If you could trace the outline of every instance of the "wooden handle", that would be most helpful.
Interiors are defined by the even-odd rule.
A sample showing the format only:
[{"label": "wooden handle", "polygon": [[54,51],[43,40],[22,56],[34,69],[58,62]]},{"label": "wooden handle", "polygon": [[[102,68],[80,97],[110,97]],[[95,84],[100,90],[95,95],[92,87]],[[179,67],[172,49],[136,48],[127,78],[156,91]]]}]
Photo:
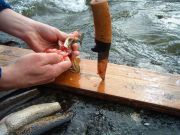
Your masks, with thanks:
[{"label": "wooden handle", "polygon": [[107,0],[92,0],[91,2],[91,6],[93,14],[94,19],[95,31],[95,36],[96,40],[97,40],[104,43],[109,43],[107,44],[111,43],[112,37],[112,33],[111,18],[109,9],[108,2]]}]

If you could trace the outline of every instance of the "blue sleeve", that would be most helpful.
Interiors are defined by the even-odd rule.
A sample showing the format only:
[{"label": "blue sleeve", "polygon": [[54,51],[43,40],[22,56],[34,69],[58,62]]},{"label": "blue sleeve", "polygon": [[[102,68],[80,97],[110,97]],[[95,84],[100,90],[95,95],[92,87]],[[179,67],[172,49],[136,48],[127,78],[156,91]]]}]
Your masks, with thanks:
[{"label": "blue sleeve", "polygon": [[7,8],[11,8],[10,5],[3,0],[0,0],[0,11],[1,11]]}]

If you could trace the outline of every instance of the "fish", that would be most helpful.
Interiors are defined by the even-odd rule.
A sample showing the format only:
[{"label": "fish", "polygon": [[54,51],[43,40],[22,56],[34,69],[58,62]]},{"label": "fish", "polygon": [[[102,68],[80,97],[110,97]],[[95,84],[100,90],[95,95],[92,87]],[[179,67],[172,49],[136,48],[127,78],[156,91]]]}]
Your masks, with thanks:
[{"label": "fish", "polygon": [[39,119],[39,120],[27,125],[22,128],[17,130],[16,133],[18,135],[37,135],[42,134],[50,130],[51,129],[52,129],[65,123],[71,120],[73,116],[73,113],[71,112],[67,112],[69,113],[60,114],[60,113],[50,116]]},{"label": "fish", "polygon": [[10,114],[3,118],[0,122],[0,135],[4,135],[9,134],[13,132],[18,130],[20,128],[24,127],[24,126],[33,122],[39,119],[53,114],[61,111],[61,107],[59,103],[57,102],[53,102],[55,103],[47,103],[35,105],[28,107],[24,109]]}]

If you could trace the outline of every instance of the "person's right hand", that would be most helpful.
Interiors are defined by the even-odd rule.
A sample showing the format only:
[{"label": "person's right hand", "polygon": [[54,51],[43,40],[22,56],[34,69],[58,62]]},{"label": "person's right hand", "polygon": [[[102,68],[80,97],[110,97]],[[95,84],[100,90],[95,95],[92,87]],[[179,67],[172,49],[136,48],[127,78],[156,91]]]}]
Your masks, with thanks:
[{"label": "person's right hand", "polygon": [[2,71],[2,77],[0,80],[0,89],[8,89],[19,88],[23,88],[31,86],[39,85],[51,82],[55,80],[55,78],[65,71],[69,69],[71,66],[71,62],[67,56],[64,61],[60,61],[63,60],[59,57],[63,57],[55,53],[33,53],[24,56],[20,58],[13,64],[3,68]]}]

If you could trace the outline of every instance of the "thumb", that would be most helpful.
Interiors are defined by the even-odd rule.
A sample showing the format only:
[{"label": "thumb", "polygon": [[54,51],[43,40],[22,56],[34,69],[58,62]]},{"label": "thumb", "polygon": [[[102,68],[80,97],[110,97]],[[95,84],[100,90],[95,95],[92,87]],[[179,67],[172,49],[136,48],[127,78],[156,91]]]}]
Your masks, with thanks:
[{"label": "thumb", "polygon": [[61,56],[56,53],[41,53],[41,56],[43,60],[42,61],[42,65],[52,64],[56,64],[60,62],[61,62],[62,59]]},{"label": "thumb", "polygon": [[80,33],[77,31],[75,31],[71,33],[70,32],[69,36],[78,37],[79,37]]},{"label": "thumb", "polygon": [[68,36],[68,34],[62,31],[58,30],[57,36],[58,34],[58,39],[61,41],[65,41]]},{"label": "thumb", "polygon": [[56,71],[56,76],[58,76],[69,69],[70,68],[72,64],[70,60],[66,60],[66,61],[61,62],[53,65],[54,71]]}]

